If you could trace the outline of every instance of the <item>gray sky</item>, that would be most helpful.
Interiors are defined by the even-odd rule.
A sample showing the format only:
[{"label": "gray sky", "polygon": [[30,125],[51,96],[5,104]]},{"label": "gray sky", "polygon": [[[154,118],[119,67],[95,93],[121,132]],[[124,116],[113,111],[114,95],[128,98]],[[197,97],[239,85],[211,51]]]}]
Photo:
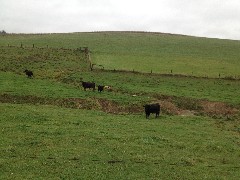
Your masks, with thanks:
[{"label": "gray sky", "polygon": [[64,0],[0,0],[0,29],[10,33],[43,33],[64,32],[109,31],[146,31],[170,33],[209,37],[213,37],[227,39],[235,39],[240,40],[240,0],[151,0]]}]

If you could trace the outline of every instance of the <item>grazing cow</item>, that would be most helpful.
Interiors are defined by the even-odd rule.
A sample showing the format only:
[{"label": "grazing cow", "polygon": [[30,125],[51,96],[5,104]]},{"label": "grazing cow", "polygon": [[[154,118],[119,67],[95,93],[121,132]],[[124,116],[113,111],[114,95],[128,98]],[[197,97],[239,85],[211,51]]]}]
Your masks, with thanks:
[{"label": "grazing cow", "polygon": [[92,88],[94,92],[95,90],[95,83],[93,82],[83,82],[82,80],[82,85],[85,91],[86,91],[87,87],[88,89]]},{"label": "grazing cow", "polygon": [[155,103],[157,104],[147,104],[142,107],[145,107],[146,118],[150,118],[149,117],[151,113],[156,113],[156,118],[159,116],[160,112],[160,107],[159,103]]},{"label": "grazing cow", "polygon": [[104,86],[98,85],[98,92],[102,92],[104,90]]},{"label": "grazing cow", "polygon": [[28,70],[26,70],[24,71],[26,75],[30,78],[33,76],[33,72]]}]

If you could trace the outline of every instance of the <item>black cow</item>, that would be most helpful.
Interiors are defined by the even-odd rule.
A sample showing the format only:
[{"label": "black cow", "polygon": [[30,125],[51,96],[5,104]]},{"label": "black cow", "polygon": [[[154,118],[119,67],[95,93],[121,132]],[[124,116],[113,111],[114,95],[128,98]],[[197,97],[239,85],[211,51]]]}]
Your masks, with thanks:
[{"label": "black cow", "polygon": [[98,85],[98,92],[102,92],[104,90],[104,86]]},{"label": "black cow", "polygon": [[93,82],[82,82],[82,85],[85,91],[86,91],[87,87],[88,89],[92,88],[94,92],[95,90],[95,83]]},{"label": "black cow", "polygon": [[30,78],[33,76],[33,72],[28,70],[26,70],[24,71],[26,75]]},{"label": "black cow", "polygon": [[150,118],[149,117],[151,113],[156,113],[156,118],[159,116],[160,112],[160,107],[159,103],[155,103],[157,104],[147,104],[142,107],[145,107],[146,118]]}]

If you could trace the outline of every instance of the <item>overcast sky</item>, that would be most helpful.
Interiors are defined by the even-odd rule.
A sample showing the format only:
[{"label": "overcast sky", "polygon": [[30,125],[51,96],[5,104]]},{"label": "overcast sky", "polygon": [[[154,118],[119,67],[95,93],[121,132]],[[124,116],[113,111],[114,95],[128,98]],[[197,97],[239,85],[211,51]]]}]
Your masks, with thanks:
[{"label": "overcast sky", "polygon": [[38,33],[81,32],[104,31],[145,31],[171,33],[228,39],[235,39],[240,40],[240,0],[0,0],[0,29],[10,33]]}]

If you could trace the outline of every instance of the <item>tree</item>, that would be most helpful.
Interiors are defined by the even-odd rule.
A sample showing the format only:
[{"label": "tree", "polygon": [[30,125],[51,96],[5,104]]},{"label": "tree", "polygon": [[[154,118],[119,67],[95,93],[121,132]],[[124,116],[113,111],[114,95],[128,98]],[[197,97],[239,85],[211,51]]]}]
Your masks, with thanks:
[{"label": "tree", "polygon": [[1,30],[3,31],[0,31],[0,34],[4,34],[3,35],[7,34],[5,30]]}]

